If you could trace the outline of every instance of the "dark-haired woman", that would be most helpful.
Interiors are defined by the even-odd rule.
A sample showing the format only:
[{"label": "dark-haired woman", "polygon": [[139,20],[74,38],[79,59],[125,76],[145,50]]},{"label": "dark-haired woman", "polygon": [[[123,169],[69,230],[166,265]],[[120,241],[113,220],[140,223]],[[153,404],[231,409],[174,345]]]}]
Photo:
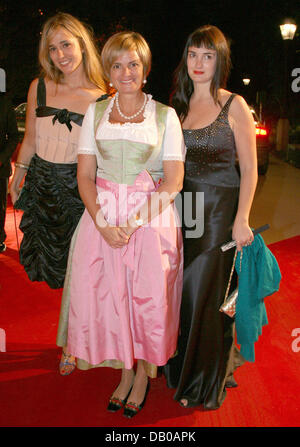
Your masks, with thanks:
[{"label": "dark-haired woman", "polygon": [[[197,29],[188,38],[182,59],[176,73],[172,103],[181,120],[187,150],[184,187],[184,215],[199,210],[204,196],[204,230],[201,237],[191,228],[184,226],[184,279],[181,312],[181,333],[178,347],[179,355],[171,360],[165,368],[168,386],[177,388],[174,398],[184,407],[203,405],[207,409],[216,409],[223,403],[228,387],[237,386],[232,373],[243,361],[234,343],[234,321],[219,310],[224,298],[233,261],[234,249],[223,253],[219,246],[232,238],[236,241],[238,250],[252,242],[253,236],[248,221],[257,180],[256,148],[254,123],[248,107],[243,98],[224,89],[230,69],[230,53],[226,39],[218,28],[208,25]],[[235,166],[237,157],[239,161],[240,178]],[[189,210],[189,194],[193,199]]]}]

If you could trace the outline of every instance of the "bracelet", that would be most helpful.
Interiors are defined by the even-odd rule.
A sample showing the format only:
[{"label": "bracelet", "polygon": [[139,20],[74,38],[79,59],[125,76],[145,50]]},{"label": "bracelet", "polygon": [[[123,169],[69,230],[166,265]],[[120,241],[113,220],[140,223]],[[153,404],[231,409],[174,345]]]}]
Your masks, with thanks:
[{"label": "bracelet", "polygon": [[16,167],[27,170],[29,169],[29,165],[25,164],[21,162],[15,162],[15,167]]},{"label": "bracelet", "polygon": [[138,215],[132,215],[127,222],[127,226],[128,225],[133,228],[136,229],[142,226],[145,223],[142,218],[138,218]]},{"label": "bracelet", "polygon": [[135,223],[138,227],[143,226],[144,222],[143,219],[139,218],[136,217],[135,219]]}]

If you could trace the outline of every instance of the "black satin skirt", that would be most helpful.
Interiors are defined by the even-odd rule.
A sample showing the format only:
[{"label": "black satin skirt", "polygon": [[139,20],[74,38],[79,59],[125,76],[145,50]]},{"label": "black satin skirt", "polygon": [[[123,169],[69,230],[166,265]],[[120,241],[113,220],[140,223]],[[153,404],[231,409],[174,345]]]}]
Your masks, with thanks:
[{"label": "black satin skirt", "polygon": [[61,164],[48,162],[34,154],[24,184],[25,209],[20,224],[20,228],[23,233],[23,237],[20,248],[20,261],[31,281],[44,281],[53,289],[63,287],[68,257],[69,247],[73,233],[84,210],[84,206],[79,195],[77,184],[77,164]]},{"label": "black satin skirt", "polygon": [[[236,367],[241,365],[243,361],[235,344],[235,331],[234,320],[218,310],[224,300],[233,261],[234,249],[223,253],[220,248],[223,243],[231,240],[232,227],[237,208],[239,188],[229,188],[198,183],[197,179],[185,177],[183,192],[189,192],[193,194],[192,207],[195,212],[196,206],[196,192],[204,192],[204,232],[202,236],[196,239],[187,237],[187,231],[192,231],[183,224],[184,246],[184,265],[183,292],[181,310],[180,333],[178,343],[178,355],[170,360],[164,368],[164,373],[167,379],[167,386],[177,389],[173,399],[178,400],[186,398],[190,407],[202,405],[207,409],[215,409],[220,407],[226,395],[226,388],[233,385],[233,373]],[[238,277],[234,274],[231,285],[231,292],[236,286]],[[183,193],[183,208],[188,205]]]}]

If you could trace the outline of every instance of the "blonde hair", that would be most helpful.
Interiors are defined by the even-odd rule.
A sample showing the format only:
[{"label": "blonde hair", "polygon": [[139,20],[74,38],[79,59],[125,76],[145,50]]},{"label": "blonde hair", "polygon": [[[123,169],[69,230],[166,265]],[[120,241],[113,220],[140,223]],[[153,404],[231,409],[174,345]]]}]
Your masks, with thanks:
[{"label": "blonde hair", "polygon": [[114,62],[120,53],[127,51],[136,51],[143,65],[144,78],[146,78],[150,71],[151,67],[151,63],[152,57],[150,49],[146,41],[140,33],[129,31],[124,31],[115,34],[110,37],[105,44],[102,50],[101,55],[101,60],[105,78],[108,83],[110,79],[110,70]]},{"label": "blonde hair", "polygon": [[60,12],[47,20],[43,26],[39,48],[39,60],[41,67],[41,75],[46,76],[58,84],[64,74],[53,64],[49,54],[49,41],[54,32],[59,28],[63,28],[78,40],[80,47],[83,52],[83,65],[87,78],[94,84],[103,91],[107,91],[108,89],[104,79],[98,51],[94,43],[93,38],[92,30],[86,26],[76,18],[69,14]]}]

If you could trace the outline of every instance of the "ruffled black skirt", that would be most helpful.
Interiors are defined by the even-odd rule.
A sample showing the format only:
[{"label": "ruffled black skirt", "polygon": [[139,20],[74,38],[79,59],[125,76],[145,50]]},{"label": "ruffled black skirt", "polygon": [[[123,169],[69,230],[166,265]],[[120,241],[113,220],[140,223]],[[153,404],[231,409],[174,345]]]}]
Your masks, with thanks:
[{"label": "ruffled black skirt", "polygon": [[63,287],[68,257],[69,247],[73,233],[84,210],[84,206],[79,195],[77,184],[77,164],[64,164],[52,163],[42,159],[35,154],[31,161],[23,189],[22,199],[25,210],[20,223],[20,229],[24,233],[20,248],[20,260],[31,281],[45,281],[53,289]]}]

